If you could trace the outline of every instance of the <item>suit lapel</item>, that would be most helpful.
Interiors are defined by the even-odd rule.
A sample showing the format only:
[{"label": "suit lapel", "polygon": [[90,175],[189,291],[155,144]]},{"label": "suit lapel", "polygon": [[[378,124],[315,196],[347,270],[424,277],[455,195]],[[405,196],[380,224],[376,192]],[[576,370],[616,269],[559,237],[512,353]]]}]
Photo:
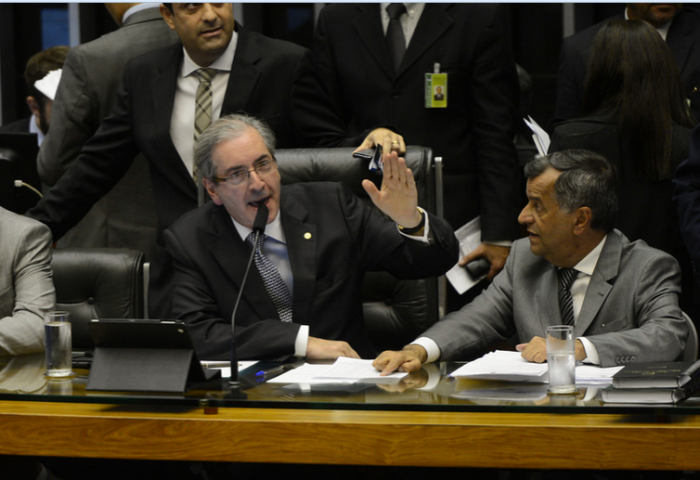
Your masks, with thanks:
[{"label": "suit lapel", "polygon": [[261,57],[258,47],[254,41],[252,35],[236,23],[236,30],[238,33],[238,41],[225,95],[221,115],[243,111],[247,109],[248,101],[261,73],[256,66]]},{"label": "suit lapel", "polygon": [[555,325],[560,325],[562,322],[558,298],[558,285],[557,268],[551,265],[542,276],[541,283],[537,289],[536,298],[534,302],[536,314],[539,318],[542,328],[543,333],[548,326]]},{"label": "suit lapel", "polygon": [[188,193],[196,202],[196,187],[172,141],[170,133],[170,126],[177,85],[177,81],[183,56],[181,43],[177,43],[170,47],[169,54],[163,56],[163,60],[156,68],[157,73],[150,86],[154,106],[155,140],[158,144],[162,153],[159,157],[166,159],[167,165],[160,165],[160,169],[167,170],[166,176],[174,182],[184,192]]},{"label": "suit lapel", "polygon": [[673,21],[669,29],[667,36],[667,43],[671,49],[675,60],[681,72],[684,70],[693,42],[693,34],[696,26],[686,21],[689,15],[682,11]]},{"label": "suit lapel", "polygon": [[[236,288],[232,295],[238,295],[238,290],[244,276],[251,250],[240,237],[234,226],[230,217],[224,208],[210,204],[206,207],[211,209],[211,220],[208,232],[210,244],[210,250],[212,257],[221,267]],[[267,294],[261,277],[253,262],[250,270],[246,286],[244,287],[243,298],[260,319],[279,318],[275,307]]]},{"label": "suit lapel", "polygon": [[281,203],[282,225],[285,233],[294,282],[293,302],[294,322],[299,323],[310,324],[310,311],[313,300],[313,294],[315,290],[317,266],[316,261],[316,254],[318,238],[316,225],[307,223],[308,210],[289,195],[285,195],[283,190]]},{"label": "suit lapel", "polygon": [[400,65],[397,77],[401,75],[409,69],[451,26],[453,21],[445,11],[450,5],[448,4],[435,4],[427,3],[421,15],[415,31],[413,35]]},{"label": "suit lapel", "polygon": [[607,237],[606,241],[593,273],[585,296],[584,301],[575,326],[575,337],[583,336],[590,325],[596,316],[612,288],[610,281],[617,276],[619,269],[621,253],[621,238],[616,232],[610,232]]},{"label": "suit lapel", "polygon": [[383,71],[390,79],[394,78],[391,58],[387,43],[383,31],[380,8],[377,4],[358,5],[361,14],[356,20],[353,25],[356,32],[365,47]]}]

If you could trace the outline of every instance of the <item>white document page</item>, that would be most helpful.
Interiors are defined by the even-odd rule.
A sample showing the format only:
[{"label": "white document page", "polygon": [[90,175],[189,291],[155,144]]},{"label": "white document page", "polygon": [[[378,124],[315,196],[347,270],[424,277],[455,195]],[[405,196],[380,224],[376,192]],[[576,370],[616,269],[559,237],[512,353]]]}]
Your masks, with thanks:
[{"label": "white document page", "polygon": [[[460,248],[459,260],[478,247],[481,242],[480,217],[477,217],[455,231],[455,235],[459,242]],[[479,282],[484,276],[477,278],[472,277],[465,268],[455,264],[452,269],[447,272],[446,276],[451,284],[460,295],[467,291]]]},{"label": "white document page", "polygon": [[534,119],[529,115],[527,119],[523,119],[526,124],[533,132],[533,139],[537,148],[539,155],[543,156],[547,154],[551,141],[549,136],[545,130],[540,127]]},{"label": "white document page", "polygon": [[268,383],[296,383],[315,384],[367,382],[378,383],[390,383],[398,381],[407,374],[403,372],[398,372],[382,377],[379,371],[372,366],[372,360],[353,359],[345,357],[339,357],[333,365],[318,365],[306,364],[269,380]]}]

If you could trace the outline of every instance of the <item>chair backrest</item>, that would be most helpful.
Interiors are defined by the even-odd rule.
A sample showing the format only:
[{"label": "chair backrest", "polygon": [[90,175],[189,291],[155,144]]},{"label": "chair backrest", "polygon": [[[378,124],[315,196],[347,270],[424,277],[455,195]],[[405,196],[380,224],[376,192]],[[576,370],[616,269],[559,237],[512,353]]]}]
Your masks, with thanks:
[{"label": "chair backrest", "polygon": [[88,325],[90,320],[96,318],[143,318],[144,312],[143,291],[143,273],[144,255],[140,251],[125,249],[101,248],[60,248],[53,251],[52,268],[57,300],[56,309],[70,311],[71,317],[74,349],[93,349],[93,344]]},{"label": "chair backrest", "polygon": [[691,318],[683,311],[683,316],[687,323],[689,328],[689,333],[683,355],[683,362],[693,362],[697,360],[698,356],[698,334],[695,326]]},{"label": "chair backrest", "polygon": [[[386,272],[366,272],[363,288],[363,308],[367,332],[377,350],[398,349],[412,340],[439,319],[438,279],[398,280]],[[381,176],[368,170],[368,160],[360,160],[352,157],[353,148],[330,148],[326,149],[282,149],[275,151],[283,184],[317,181],[342,181],[368,205],[371,201],[361,185],[365,178],[380,186]],[[441,186],[437,183],[431,150],[423,147],[409,146],[405,156],[407,165],[413,172],[417,188],[419,205],[432,213],[436,212],[438,195],[441,195]]]}]

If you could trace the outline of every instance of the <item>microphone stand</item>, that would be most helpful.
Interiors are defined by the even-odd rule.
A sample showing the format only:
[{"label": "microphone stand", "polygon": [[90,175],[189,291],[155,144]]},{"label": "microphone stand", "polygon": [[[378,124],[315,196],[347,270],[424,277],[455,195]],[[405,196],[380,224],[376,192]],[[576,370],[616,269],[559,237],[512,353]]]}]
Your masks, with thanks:
[{"label": "microphone stand", "polygon": [[253,247],[245,272],[242,282],[241,282],[238,294],[231,318],[232,330],[231,363],[231,374],[229,384],[231,388],[240,388],[241,383],[239,377],[237,349],[235,343],[235,318],[242,295],[254,257],[256,251],[261,237],[265,230],[266,225],[269,212],[267,206],[262,203],[258,205],[258,209],[253,226],[253,231],[255,235]]}]

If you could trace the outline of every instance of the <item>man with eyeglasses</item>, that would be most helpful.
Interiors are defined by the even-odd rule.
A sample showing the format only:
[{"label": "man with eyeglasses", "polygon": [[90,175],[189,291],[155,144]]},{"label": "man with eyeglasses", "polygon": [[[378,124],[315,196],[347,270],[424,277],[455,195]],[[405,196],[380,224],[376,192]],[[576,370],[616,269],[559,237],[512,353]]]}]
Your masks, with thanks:
[{"label": "man with eyeglasses", "polygon": [[260,120],[241,115],[230,115],[215,122],[200,136],[195,149],[195,161],[211,201],[202,207],[185,215],[165,232],[166,246],[174,261],[175,271],[173,313],[187,323],[200,358],[230,359],[232,313],[252,246],[247,242],[260,204],[269,210],[262,252],[284,283],[291,313],[280,306],[269,286],[268,276],[258,264],[251,269],[235,319],[236,343],[239,358],[278,359],[295,355],[318,359],[333,359],[339,356],[372,358],[374,351],[364,329],[361,299],[362,274],[368,270],[385,270],[400,278],[418,278],[442,274],[454,265],[458,256],[458,245],[451,229],[446,222],[418,208],[416,186],[411,172],[396,152],[386,154],[382,188],[365,179],[363,186],[374,203],[388,218],[363,203],[340,183],[313,182],[282,186],[274,155],[274,133]]}]

